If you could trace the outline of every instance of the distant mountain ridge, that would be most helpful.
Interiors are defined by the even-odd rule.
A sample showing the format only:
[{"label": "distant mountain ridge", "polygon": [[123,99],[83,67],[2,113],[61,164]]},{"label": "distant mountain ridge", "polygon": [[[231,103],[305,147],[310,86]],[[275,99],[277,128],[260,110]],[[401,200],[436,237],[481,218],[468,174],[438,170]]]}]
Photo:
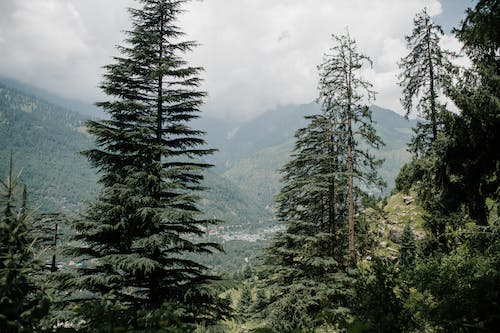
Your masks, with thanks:
[{"label": "distant mountain ridge", "polygon": [[47,210],[64,208],[71,209],[82,204],[96,193],[95,183],[97,178],[94,172],[90,170],[84,157],[77,152],[90,148],[94,141],[85,133],[84,124],[86,117],[78,113],[53,104],[0,83],[0,177],[5,177],[9,156],[12,150],[16,170],[23,169],[22,180],[29,188],[30,202]]},{"label": "distant mountain ridge", "polygon": [[[211,145],[216,142],[219,151],[213,158],[211,162],[217,165],[216,170],[244,190],[259,204],[261,209],[271,209],[273,205],[273,196],[278,192],[281,185],[279,171],[288,160],[294,145],[294,134],[296,130],[305,126],[307,122],[304,116],[321,113],[320,106],[314,102],[309,104],[280,106],[275,109],[268,111],[249,121],[241,123],[232,123],[207,117],[198,120],[199,127],[208,132],[208,144]],[[377,106],[372,106],[371,110],[376,130],[386,144],[376,155],[386,160],[379,174],[389,183],[383,194],[388,194],[392,188],[396,175],[403,164],[410,160],[410,155],[407,151],[407,146],[412,134],[412,129],[416,124],[416,120],[409,120],[394,112]]]},{"label": "distant mountain ridge", "polygon": [[[0,176],[5,174],[7,158],[10,150],[14,152],[16,165],[24,168],[24,180],[30,185],[32,195],[37,202],[48,209],[62,207],[81,207],[86,200],[90,200],[98,191],[95,172],[78,152],[94,146],[94,139],[85,133],[84,122],[90,115],[73,111],[56,103],[66,99],[55,96],[50,97],[50,102],[33,93],[42,91],[11,80],[9,86],[0,80]],[[289,159],[294,143],[294,134],[296,130],[306,125],[307,121],[303,116],[320,113],[320,107],[315,103],[299,105],[284,105],[263,113],[253,119],[243,122],[228,121],[204,116],[194,121],[193,127],[206,131],[207,146],[220,149],[208,162],[215,164],[215,168],[207,174],[206,185],[210,188],[201,204],[210,216],[228,220],[235,224],[247,224],[270,219],[273,205],[273,196],[280,188],[280,170]],[[372,110],[378,133],[387,144],[378,154],[387,161],[380,172],[389,184],[388,193],[399,169],[410,157],[406,150],[415,122],[388,110],[373,105]]]},{"label": "distant mountain ridge", "polygon": [[45,90],[10,78],[0,76],[0,83],[7,87],[18,91],[30,96],[41,99],[47,102],[69,110],[75,111],[87,117],[97,118],[101,118],[105,116],[104,112],[99,108],[94,105],[74,99],[66,98],[56,95]]},{"label": "distant mountain ridge", "polygon": [[[27,185],[31,203],[40,211],[63,210],[75,212],[84,207],[99,191],[96,172],[79,152],[95,146],[94,139],[86,133],[84,124],[89,115],[84,115],[31,94],[36,88],[23,91],[23,85],[19,84],[15,87],[0,82],[0,177],[4,178],[7,172],[10,152],[12,151],[16,170],[22,169],[21,181]],[[247,225],[272,219],[269,211],[263,211],[253,199],[226,178],[211,171],[207,171],[204,185],[211,189],[202,194],[203,199],[200,204],[208,217],[222,219],[233,225]]]}]

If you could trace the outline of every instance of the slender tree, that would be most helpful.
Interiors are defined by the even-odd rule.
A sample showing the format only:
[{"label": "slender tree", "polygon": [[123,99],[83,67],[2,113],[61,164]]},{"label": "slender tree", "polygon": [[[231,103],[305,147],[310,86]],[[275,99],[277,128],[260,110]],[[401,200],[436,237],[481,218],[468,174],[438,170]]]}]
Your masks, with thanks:
[{"label": "slender tree", "polygon": [[20,172],[16,177],[13,172],[12,155],[10,161],[9,173],[5,181],[0,180],[0,205],[1,209],[0,216],[0,332],[10,333],[27,332],[41,332],[40,321],[47,312],[49,307],[48,299],[36,280],[39,264],[36,258],[32,247],[34,241],[31,237],[31,231],[29,226],[30,218],[26,208],[27,202],[27,192],[25,186],[23,191],[21,204],[16,204],[16,191],[19,184]]},{"label": "slender tree", "polygon": [[370,83],[359,76],[359,72],[365,63],[371,64],[371,60],[366,56],[358,52],[355,40],[348,34],[340,36],[333,36],[335,45],[330,49],[330,53],[325,54],[323,64],[319,66],[320,74],[320,98],[325,114],[330,114],[329,119],[336,119],[334,134],[338,139],[345,134],[345,150],[338,153],[346,159],[348,217],[349,239],[349,252],[351,259],[355,259],[355,216],[357,208],[356,203],[359,199],[360,189],[369,190],[374,187],[382,188],[385,184],[377,175],[376,170],[384,161],[376,159],[371,151],[361,148],[362,143],[373,149],[378,149],[383,143],[377,134],[373,125],[370,109],[364,103],[373,99],[375,94]]},{"label": "slender tree", "polygon": [[444,120],[442,114],[446,112],[445,105],[440,103],[439,98],[443,90],[450,82],[450,72],[453,68],[450,59],[454,54],[441,48],[439,44],[443,32],[440,26],[434,23],[425,9],[417,14],[414,20],[414,28],[410,36],[406,36],[407,47],[411,52],[400,61],[399,65],[401,72],[399,76],[400,85],[403,89],[403,96],[401,100],[407,118],[413,110],[414,106],[424,121],[419,123],[416,129],[416,135],[413,139],[412,148],[416,153],[428,151],[430,144],[437,139],[438,132]]},{"label": "slender tree", "polygon": [[[272,315],[270,321],[274,328],[285,333],[300,328],[318,327],[330,323],[345,320],[349,312],[348,306],[350,297],[348,285],[353,282],[353,277],[346,272],[345,266],[347,230],[345,222],[347,217],[347,205],[345,199],[347,192],[345,160],[337,154],[331,154],[344,146],[332,142],[332,138],[338,139],[332,132],[332,122],[325,114],[307,117],[310,122],[308,126],[297,131],[295,147],[292,160],[285,165],[282,171],[283,186],[277,197],[277,216],[287,228],[275,237],[264,258],[266,278],[264,280],[265,286],[270,288],[269,311]],[[295,302],[300,298],[300,304]]]},{"label": "slender tree", "polygon": [[321,327],[331,329],[349,318],[351,312],[350,307],[355,276],[351,270],[355,257],[355,228],[354,217],[361,207],[361,199],[367,190],[384,185],[375,172],[380,163],[366,147],[377,148],[382,144],[374,129],[368,107],[362,104],[364,92],[368,98],[374,97],[370,84],[358,77],[358,71],[367,58],[357,52],[354,40],[347,35],[333,38],[336,44],[326,56],[324,63],[320,66],[319,101],[322,108],[321,114],[306,117],[309,121],[308,126],[295,132],[296,142],[291,161],[286,164],[282,170],[283,187],[277,197],[277,217],[285,224],[286,230],[278,235],[266,252],[265,261],[268,276],[265,280],[266,285],[271,286],[270,311],[273,315],[270,322],[281,331],[290,331],[299,328]]},{"label": "slender tree", "polygon": [[405,269],[412,268],[414,264],[416,255],[416,243],[414,234],[409,223],[407,223],[404,228],[401,238],[401,246],[399,258],[399,262],[401,266]]},{"label": "slender tree", "polygon": [[[109,101],[96,103],[108,113],[110,119],[87,122],[88,131],[95,136],[98,148],[83,152],[99,171],[103,189],[96,202],[90,205],[82,219],[75,223],[77,245],[72,252],[84,259],[87,267],[80,270],[75,278],[67,280],[71,286],[90,292],[89,296],[79,298],[81,304],[96,304],[110,312],[109,318],[100,313],[94,318],[83,318],[87,328],[97,327],[137,329],[142,325],[138,313],[160,310],[166,302],[185,309],[185,321],[209,321],[220,317],[226,311],[209,289],[209,282],[217,278],[208,274],[206,267],[186,257],[186,253],[209,253],[220,248],[219,244],[202,242],[202,227],[217,221],[203,219],[197,204],[203,170],[211,166],[201,161],[202,157],[214,151],[204,148],[203,132],[193,129],[189,126],[190,120],[197,117],[205,93],[199,90],[201,68],[189,66],[182,56],[196,45],[193,41],[180,41],[183,34],[176,24],[176,19],[182,11],[183,0],[139,0],[140,7],[129,9],[132,19],[132,30],[128,31],[124,46],[117,47],[121,55],[114,58],[114,63],[105,66],[106,72],[101,88],[110,97]],[[114,321],[107,326],[102,325],[104,318]],[[110,302],[94,301],[97,297]]]}]

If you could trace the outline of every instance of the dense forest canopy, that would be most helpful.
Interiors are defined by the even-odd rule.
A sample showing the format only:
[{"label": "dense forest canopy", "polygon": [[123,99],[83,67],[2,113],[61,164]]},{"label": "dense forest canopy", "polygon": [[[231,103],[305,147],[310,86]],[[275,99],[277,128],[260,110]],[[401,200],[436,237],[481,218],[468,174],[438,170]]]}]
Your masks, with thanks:
[{"label": "dense forest canopy", "polygon": [[[38,96],[22,86],[0,81],[0,136],[2,140],[0,168],[5,174],[0,183],[0,332],[157,332],[496,332],[500,326],[500,189],[500,137],[500,96],[499,3],[495,0],[480,0],[465,12],[465,19],[452,31],[463,47],[460,55],[447,50],[442,42],[443,30],[424,7],[415,17],[406,37],[406,54],[398,61],[401,103],[406,115],[419,114],[418,120],[407,121],[371,104],[377,93],[365,75],[372,62],[349,29],[333,35],[318,70],[317,100],[314,104],[284,107],[238,127],[229,121],[221,125],[200,118],[207,94],[201,87],[203,68],[194,66],[187,59],[197,44],[187,39],[179,22],[186,0],[139,0],[129,11],[131,26],[116,54],[104,68],[102,83],[103,98],[97,105],[105,116],[88,118],[68,110],[68,100]],[[220,155],[206,143],[206,137],[226,148]],[[466,55],[471,66],[459,67],[455,59]]]}]

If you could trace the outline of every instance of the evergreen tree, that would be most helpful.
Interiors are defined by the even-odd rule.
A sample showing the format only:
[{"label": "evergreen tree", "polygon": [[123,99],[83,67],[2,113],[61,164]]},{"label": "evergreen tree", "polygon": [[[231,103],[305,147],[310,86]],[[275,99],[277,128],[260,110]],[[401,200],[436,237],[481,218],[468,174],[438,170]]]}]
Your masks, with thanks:
[{"label": "evergreen tree", "polygon": [[410,50],[409,54],[400,61],[400,85],[403,89],[402,103],[407,117],[412,112],[415,99],[417,113],[425,120],[419,122],[415,130],[416,134],[411,145],[413,151],[417,153],[425,153],[429,151],[431,145],[437,138],[438,133],[444,122],[443,115],[446,111],[445,106],[438,101],[441,92],[450,84],[450,70],[453,68],[449,59],[454,56],[451,52],[441,49],[439,42],[443,32],[440,26],[434,23],[425,9],[417,14],[414,20],[414,28],[411,35],[406,36],[407,46]]},{"label": "evergreen tree", "polygon": [[214,151],[204,148],[203,132],[191,128],[188,122],[197,117],[205,93],[199,90],[201,68],[191,66],[181,57],[195,46],[195,42],[179,40],[184,35],[176,25],[176,19],[181,12],[182,0],[140,0],[140,8],[131,8],[132,30],[127,32],[125,45],[118,48],[121,55],[114,58],[114,63],[105,66],[106,72],[101,88],[110,97],[109,101],[96,103],[108,113],[110,119],[87,122],[88,131],[95,136],[98,148],[83,152],[100,173],[100,182],[103,188],[96,202],[89,206],[83,217],[74,223],[77,245],[72,252],[86,261],[87,267],[78,271],[77,276],[67,280],[67,285],[90,292],[86,297],[78,297],[79,309],[87,309],[88,314],[94,305],[100,309],[94,318],[88,316],[82,319],[88,329],[139,329],[141,325],[141,314],[159,310],[166,303],[185,308],[184,320],[210,322],[227,312],[210,289],[210,281],[217,278],[208,274],[206,267],[186,257],[187,253],[209,253],[220,248],[219,244],[202,241],[202,228],[217,221],[203,219],[197,204],[203,170],[211,166],[201,161],[202,157]]},{"label": "evergreen tree", "polygon": [[36,281],[39,266],[32,248],[34,241],[31,237],[31,231],[29,227],[30,217],[26,209],[27,202],[26,195],[26,187],[24,187],[21,205],[16,205],[16,191],[19,184],[19,174],[14,177],[12,155],[10,161],[9,173],[5,181],[0,180],[0,203],[1,207],[0,218],[0,332],[6,333],[35,332],[41,331],[40,322],[47,312],[49,305],[48,298]]},{"label": "evergreen tree", "polygon": [[497,27],[499,23],[499,1],[483,0],[477,2],[475,9],[467,9],[467,16],[460,28],[454,31],[464,44],[464,49],[472,61],[472,68],[462,70],[454,85],[446,89],[460,110],[458,114],[451,114],[432,148],[434,157],[424,172],[431,175],[422,183],[419,195],[423,194],[423,200],[429,213],[427,225],[431,234],[425,237],[427,242],[438,236],[441,247],[426,253],[427,257],[417,261],[411,281],[413,294],[405,306],[420,319],[421,332],[431,327],[436,331],[451,332],[494,332],[498,330],[500,319],[498,306],[499,295],[497,286],[500,282],[499,265],[500,256],[498,215],[499,199],[499,168],[498,133],[500,109],[499,104],[499,35]]},{"label": "evergreen tree", "polygon": [[478,223],[484,226],[488,225],[488,198],[498,203],[500,199],[500,193],[498,189],[500,185],[500,152],[498,148],[500,119],[500,62],[499,58],[500,48],[500,39],[498,30],[500,6],[498,1],[483,0],[478,2],[474,10],[468,9],[466,18],[459,29],[455,30],[456,35],[464,45],[464,50],[472,61],[472,68],[465,70],[450,91],[450,96],[460,110],[459,115],[452,116],[446,133],[447,139],[442,142],[438,153],[441,158],[437,162],[435,168],[441,171],[442,203],[447,211],[456,211],[465,206],[468,213]]},{"label": "evergreen tree", "polygon": [[331,154],[332,150],[340,148],[332,140],[331,124],[325,115],[309,116],[310,124],[296,133],[296,144],[292,160],[283,167],[283,187],[277,198],[277,216],[286,225],[286,230],[276,236],[271,246],[267,249],[264,261],[267,276],[263,282],[271,291],[269,310],[272,315],[271,323],[276,330],[287,332],[295,329],[317,327],[327,323],[345,320],[349,311],[347,306],[350,296],[350,289],[346,287],[353,283],[353,277],[346,272],[346,241],[347,230],[346,225],[347,209],[345,201],[347,185],[344,173],[345,165],[337,154]]},{"label": "evergreen tree", "polygon": [[446,228],[449,219],[440,207],[444,193],[443,189],[447,180],[442,168],[435,163],[442,157],[438,151],[448,136],[447,132],[453,114],[447,111],[444,105],[439,101],[439,97],[450,91],[452,80],[452,74],[456,73],[456,69],[449,60],[456,55],[443,49],[439,44],[443,32],[440,26],[434,23],[425,9],[415,16],[413,33],[406,37],[407,46],[410,50],[409,54],[400,60],[400,85],[403,89],[403,96],[401,100],[407,116],[413,111],[415,101],[418,115],[423,118],[414,129],[415,134],[410,145],[411,151],[415,154],[413,160],[398,177],[397,182],[400,186],[405,182],[404,187],[408,190],[415,184],[419,184],[417,190],[421,205],[430,214],[425,217],[427,227],[431,232],[434,241],[428,243],[428,249],[447,251]]},{"label": "evergreen tree", "polygon": [[241,318],[246,319],[248,318],[249,311],[252,304],[253,303],[252,298],[252,293],[250,288],[245,283],[241,289],[241,293],[240,298],[238,302],[238,312]]},{"label": "evergreen tree", "polygon": [[[405,308],[404,303],[409,295],[407,286],[401,282],[401,272],[396,264],[388,258],[382,257],[374,256],[369,264],[361,272],[357,286],[356,301],[354,306],[356,310],[356,318],[351,327],[352,331],[361,332],[413,332],[413,319],[411,313]],[[359,326],[358,330],[354,329]]]},{"label": "evergreen tree", "polygon": [[376,171],[383,161],[376,159],[372,152],[361,148],[362,143],[370,148],[378,149],[383,143],[374,129],[370,110],[367,105],[362,104],[366,98],[369,101],[373,99],[375,94],[370,83],[359,76],[359,71],[365,63],[371,64],[371,60],[366,56],[358,52],[355,40],[347,34],[342,36],[333,36],[335,46],[331,48],[329,54],[325,54],[323,63],[319,68],[320,72],[319,99],[322,104],[324,112],[332,119],[338,120],[334,124],[333,136],[339,138],[345,137],[344,148],[340,151],[339,158],[345,157],[346,163],[349,238],[349,254],[351,259],[355,259],[355,215],[359,210],[359,201],[362,190],[369,190],[374,187],[382,188],[384,184]]},{"label": "evergreen tree", "polygon": [[268,303],[264,288],[260,287],[258,287],[256,292],[255,299],[250,309],[250,312],[257,318],[265,318],[266,316],[265,310],[267,306]]},{"label": "evergreen tree", "polygon": [[[320,95],[318,100],[322,107],[322,114],[306,117],[310,122],[307,127],[297,131],[293,159],[283,167],[283,186],[277,197],[277,216],[286,225],[286,230],[277,235],[273,243],[267,250],[265,262],[268,268],[268,276],[265,283],[271,287],[270,310],[273,315],[272,323],[276,329],[290,331],[297,328],[332,327],[349,319],[355,273],[351,268],[355,256],[354,243],[354,210],[360,211],[364,191],[383,184],[376,174],[376,168],[381,162],[375,159],[369,151],[360,148],[361,142],[375,148],[382,144],[373,127],[368,107],[361,105],[362,89],[372,96],[369,83],[359,78],[357,73],[365,57],[357,53],[354,41],[348,36],[333,37],[336,45],[331,49],[332,53],[325,55],[325,61],[320,67]],[[278,323],[284,320],[288,321],[285,326]]]},{"label": "evergreen tree", "polygon": [[414,264],[416,253],[416,244],[414,235],[409,223],[407,223],[404,228],[401,238],[401,245],[399,261],[401,266],[404,268],[412,268]]}]

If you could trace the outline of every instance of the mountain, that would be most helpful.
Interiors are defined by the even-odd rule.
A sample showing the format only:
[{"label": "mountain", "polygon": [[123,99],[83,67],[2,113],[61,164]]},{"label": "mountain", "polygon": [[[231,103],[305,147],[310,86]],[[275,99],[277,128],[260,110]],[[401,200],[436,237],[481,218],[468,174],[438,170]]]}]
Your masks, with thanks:
[{"label": "mountain", "polygon": [[[225,120],[219,120],[221,126],[217,127],[217,120],[207,118],[199,120],[202,129],[216,134],[209,136],[209,145],[211,139],[217,142],[220,151],[214,157],[212,162],[220,166],[216,170],[228,179],[235,183],[259,204],[261,209],[270,209],[273,204],[273,197],[280,189],[280,178],[279,171],[288,160],[294,145],[294,132],[307,124],[303,116],[320,113],[320,108],[315,102],[310,104],[281,106],[273,110],[268,111],[250,121],[242,123],[229,123]],[[410,154],[406,151],[407,144],[410,140],[412,132],[411,128],[416,125],[416,120],[408,120],[395,112],[376,106],[371,107],[376,130],[386,144],[376,155],[386,160],[379,173],[386,181],[388,185],[383,194],[389,194],[394,185],[394,180],[402,165],[410,160]]]},{"label": "mountain", "polygon": [[45,210],[58,209],[72,209],[76,206],[81,206],[85,200],[90,199],[96,192],[96,175],[89,167],[85,159],[77,153],[92,146],[93,141],[85,132],[84,126],[85,117],[79,114],[17,90],[0,83],[0,174],[2,179],[6,174],[10,152],[12,151],[16,170],[23,169],[21,180],[29,186],[28,192],[31,203]]},{"label": "mountain", "polygon": [[[41,211],[60,210],[75,211],[81,208],[98,193],[96,170],[92,169],[86,159],[77,152],[94,147],[94,140],[85,131],[84,122],[89,117],[29,94],[36,88],[24,91],[21,84],[12,87],[0,82],[0,178],[6,175],[10,153],[12,151],[16,170],[22,168],[21,180],[29,186],[30,202]],[[201,206],[208,216],[227,221],[234,225],[249,225],[271,219],[271,214],[259,208],[259,204],[229,180],[209,170],[206,175],[204,185],[210,188],[202,196]]]},{"label": "mountain", "polygon": [[[16,165],[23,168],[23,181],[29,185],[31,198],[43,210],[80,208],[98,192],[95,172],[78,152],[94,145],[93,139],[85,133],[84,122],[91,115],[73,111],[67,107],[66,99],[48,94],[39,89],[16,82],[0,79],[0,169],[0,174],[5,175],[9,153],[12,149]],[[208,160],[217,166],[207,173],[205,185],[211,189],[202,195],[201,206],[208,216],[230,221],[232,225],[246,226],[272,219],[273,196],[281,188],[279,171],[289,159],[294,143],[293,135],[297,129],[305,126],[307,122],[303,116],[319,113],[319,106],[314,103],[300,105],[284,105],[263,113],[250,121],[241,122],[212,118],[204,116],[194,122],[193,126],[207,132],[208,146],[218,148],[219,152]],[[385,193],[389,192],[399,168],[410,158],[406,149],[415,121],[408,120],[389,110],[374,106],[372,109],[377,131],[387,145],[377,154],[386,160],[380,172],[389,185]]]},{"label": "mountain", "polygon": [[58,106],[62,108],[75,111],[87,117],[96,118],[103,118],[105,115],[101,109],[93,105],[75,99],[65,98],[49,92],[43,89],[12,79],[6,77],[0,76],[0,84],[2,84],[6,87],[16,90]]},{"label": "mountain", "polygon": [[245,122],[230,121],[225,119],[218,119],[205,116],[196,121],[197,126],[207,132],[207,141],[209,145],[219,148],[219,152],[215,154],[211,161],[216,165],[216,170],[221,173],[231,168],[239,162],[260,151],[276,145],[280,145],[290,140],[293,136],[296,129],[302,127],[307,123],[303,116],[313,114],[317,109],[316,104],[312,103],[308,104],[280,106],[272,110],[266,112],[255,118]]}]

